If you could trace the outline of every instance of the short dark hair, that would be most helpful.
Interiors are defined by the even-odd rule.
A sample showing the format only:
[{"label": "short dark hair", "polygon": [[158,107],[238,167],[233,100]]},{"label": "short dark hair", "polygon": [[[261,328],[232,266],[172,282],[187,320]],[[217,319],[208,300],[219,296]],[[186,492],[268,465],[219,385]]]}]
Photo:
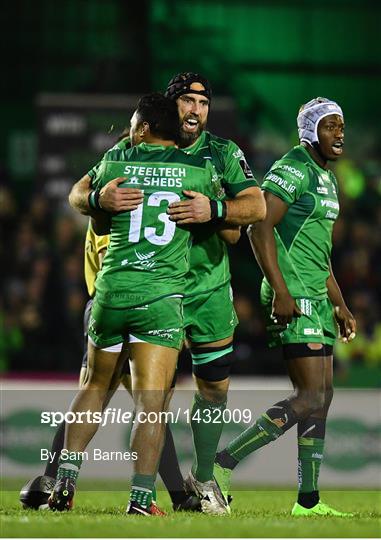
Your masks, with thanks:
[{"label": "short dark hair", "polygon": [[165,140],[173,140],[177,142],[179,138],[180,125],[177,106],[175,102],[160,93],[153,93],[143,96],[139,101],[136,110],[136,112],[139,117],[139,122],[147,122],[153,135],[160,137]]}]

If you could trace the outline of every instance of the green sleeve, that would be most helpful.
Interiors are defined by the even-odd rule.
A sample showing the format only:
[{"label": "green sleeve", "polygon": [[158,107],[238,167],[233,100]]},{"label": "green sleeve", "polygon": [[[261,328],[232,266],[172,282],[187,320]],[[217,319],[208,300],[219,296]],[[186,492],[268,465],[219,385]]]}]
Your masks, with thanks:
[{"label": "green sleeve", "polygon": [[107,152],[104,157],[100,163],[98,165],[96,172],[96,174],[92,180],[92,188],[95,189],[101,189],[107,182],[104,181],[104,173],[106,168],[107,158]]},{"label": "green sleeve", "polygon": [[250,187],[258,187],[258,184],[246,160],[243,152],[233,141],[229,141],[225,156],[225,165],[223,177],[223,184],[227,197],[235,197],[240,192]]},{"label": "green sleeve", "polygon": [[288,205],[292,205],[308,188],[309,182],[308,172],[306,168],[303,164],[298,163],[296,167],[293,162],[282,161],[284,162],[277,162],[269,172],[265,176],[261,188],[265,191],[271,192],[282,200]]},{"label": "green sleeve", "polygon": [[92,181],[93,181],[96,176],[98,170],[101,163],[101,161],[99,162],[89,170],[87,174],[89,175]]}]

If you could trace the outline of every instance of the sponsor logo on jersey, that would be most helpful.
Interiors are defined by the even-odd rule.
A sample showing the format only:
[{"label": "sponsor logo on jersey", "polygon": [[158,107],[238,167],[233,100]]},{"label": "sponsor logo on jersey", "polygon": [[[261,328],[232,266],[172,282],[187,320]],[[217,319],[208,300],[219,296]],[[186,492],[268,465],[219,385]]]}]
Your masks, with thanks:
[{"label": "sponsor logo on jersey", "polygon": [[244,174],[246,179],[250,179],[254,178],[254,176],[245,158],[244,157],[240,159],[239,163],[242,170]]},{"label": "sponsor logo on jersey", "polygon": [[[331,209],[333,209],[326,212],[325,218],[329,219],[336,220],[338,216],[339,207],[339,203],[335,201],[325,199],[320,201],[322,207],[327,207]],[[335,211],[337,212],[333,211],[332,210],[337,210]]]},{"label": "sponsor logo on jersey", "polygon": [[322,195],[328,195],[328,188],[320,186],[318,186],[317,189],[317,193],[321,194]]},{"label": "sponsor logo on jersey", "polygon": [[132,165],[126,165],[123,173],[129,176],[132,175],[146,176],[161,177],[187,177],[186,168],[182,167],[152,167]]},{"label": "sponsor logo on jersey", "polygon": [[124,185],[154,186],[161,187],[182,187],[182,181],[187,175],[186,169],[182,167],[150,167],[142,166],[126,165],[124,169],[124,174],[129,178]]},{"label": "sponsor logo on jersey", "polygon": [[318,336],[322,336],[323,334],[323,333],[322,329],[305,328],[303,333],[305,334],[303,335]]},{"label": "sponsor logo on jersey", "polygon": [[233,153],[233,157],[237,159],[239,159],[243,157],[244,157],[243,151],[240,149],[239,149]]},{"label": "sponsor logo on jersey", "polygon": [[120,264],[122,266],[127,266],[129,265],[135,268],[141,269],[152,270],[156,263],[157,262],[151,259],[155,256],[155,251],[150,252],[145,254],[139,252],[135,249],[135,254],[138,260],[133,261],[129,261],[127,258],[122,260]]},{"label": "sponsor logo on jersey", "polygon": [[271,172],[266,176],[265,180],[269,180],[275,183],[289,193],[293,193],[297,187],[293,184],[289,184],[288,181]]},{"label": "sponsor logo on jersey", "polygon": [[334,209],[339,210],[339,206],[338,202],[330,200],[324,199],[325,200],[321,200],[321,205],[324,207],[326,207]]},{"label": "sponsor logo on jersey", "polygon": [[329,212],[328,210],[325,216],[325,218],[330,219],[331,219],[335,220],[338,216],[338,214],[329,210]]},{"label": "sponsor logo on jersey", "polygon": [[302,172],[294,167],[285,164],[281,164],[280,167],[281,168],[286,171],[290,173],[295,175],[296,177],[301,179],[303,180],[305,176]]},{"label": "sponsor logo on jersey", "polygon": [[159,178],[147,177],[141,178],[133,176],[122,186],[129,185],[129,186],[134,185],[144,186],[165,187],[177,187],[182,188],[182,180],[179,178]]}]

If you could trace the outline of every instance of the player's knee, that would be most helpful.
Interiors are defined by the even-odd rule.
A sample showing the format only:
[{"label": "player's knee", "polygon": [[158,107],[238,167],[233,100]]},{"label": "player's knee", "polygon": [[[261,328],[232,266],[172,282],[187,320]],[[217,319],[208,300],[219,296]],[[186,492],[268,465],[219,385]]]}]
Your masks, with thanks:
[{"label": "player's knee", "polygon": [[197,384],[198,389],[202,397],[206,400],[213,403],[220,403],[226,401],[227,397],[229,382],[229,378],[219,381],[208,381],[196,378]]},{"label": "player's knee", "polygon": [[325,403],[325,394],[324,389],[316,389],[314,390],[307,390],[299,391],[296,401],[296,407],[298,415],[302,418],[305,418],[318,411],[324,407]]},{"label": "player's knee", "polygon": [[217,383],[228,378],[230,374],[230,370],[234,359],[233,345],[231,343],[220,347],[191,347],[191,353],[193,365],[193,374],[199,379],[213,383]]},{"label": "player's knee", "polygon": [[323,389],[319,389],[314,391],[310,393],[309,406],[309,414],[312,414],[320,410],[324,407],[325,403],[325,393]]},{"label": "player's knee", "polygon": [[[209,401],[214,402],[221,402],[226,400],[229,383],[229,379],[230,371],[234,356],[232,344],[219,348],[207,347],[193,347],[191,350],[193,362],[193,374],[195,375],[198,388],[202,396]],[[200,364],[200,356],[202,356],[202,361]],[[216,354],[219,355],[216,359]]]},{"label": "player's knee", "polygon": [[148,389],[144,390],[133,391],[133,395],[135,408],[136,413],[143,411],[147,413],[152,412],[158,412],[163,410],[167,400],[167,396],[168,392],[160,390],[153,390]]}]

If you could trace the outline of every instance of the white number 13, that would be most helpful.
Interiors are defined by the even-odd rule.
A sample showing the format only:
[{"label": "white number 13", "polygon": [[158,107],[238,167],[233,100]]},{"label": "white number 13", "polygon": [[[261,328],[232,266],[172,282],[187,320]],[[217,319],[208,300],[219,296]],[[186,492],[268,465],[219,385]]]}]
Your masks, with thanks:
[{"label": "white number 13", "polygon": [[[156,227],[144,227],[144,237],[151,243],[155,245],[166,245],[173,239],[176,228],[176,223],[169,220],[169,215],[164,211],[158,215],[158,220],[164,223],[164,229],[161,235],[156,235]],[[139,242],[143,216],[143,203],[137,209],[130,212],[130,228],[128,240],[133,243]],[[180,197],[176,193],[170,192],[155,192],[150,195],[147,201],[147,206],[159,207],[162,201],[167,201],[169,205],[170,203],[180,201]]]}]

